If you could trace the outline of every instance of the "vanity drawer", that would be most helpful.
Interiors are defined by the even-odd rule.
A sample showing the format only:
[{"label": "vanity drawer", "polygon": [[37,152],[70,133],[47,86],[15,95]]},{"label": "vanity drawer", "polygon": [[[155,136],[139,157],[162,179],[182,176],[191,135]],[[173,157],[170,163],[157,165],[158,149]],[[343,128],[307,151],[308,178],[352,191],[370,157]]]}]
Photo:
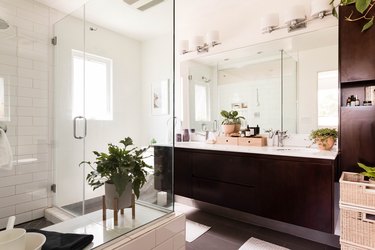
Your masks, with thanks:
[{"label": "vanity drawer", "polygon": [[216,143],[219,144],[236,145],[238,145],[238,137],[232,137],[218,136],[217,139]]},{"label": "vanity drawer", "polygon": [[267,146],[267,138],[263,137],[251,137],[249,138],[238,138],[238,145],[243,146]]}]

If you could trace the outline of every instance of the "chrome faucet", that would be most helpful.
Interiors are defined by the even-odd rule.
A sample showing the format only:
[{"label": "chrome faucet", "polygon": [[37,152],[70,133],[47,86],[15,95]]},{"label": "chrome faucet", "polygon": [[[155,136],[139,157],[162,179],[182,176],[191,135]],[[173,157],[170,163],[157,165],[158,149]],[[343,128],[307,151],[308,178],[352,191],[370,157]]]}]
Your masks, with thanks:
[{"label": "chrome faucet", "polygon": [[278,147],[283,147],[284,145],[284,139],[288,138],[287,131],[285,131],[277,130],[276,132],[275,130],[275,135],[277,135]]}]

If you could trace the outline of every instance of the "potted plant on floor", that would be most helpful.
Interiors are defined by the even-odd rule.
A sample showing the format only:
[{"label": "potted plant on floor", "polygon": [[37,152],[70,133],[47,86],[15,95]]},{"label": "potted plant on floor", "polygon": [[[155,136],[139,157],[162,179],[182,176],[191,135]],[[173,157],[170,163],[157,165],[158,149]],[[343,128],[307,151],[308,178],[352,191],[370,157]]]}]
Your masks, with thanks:
[{"label": "potted plant on floor", "polygon": [[242,116],[238,116],[238,111],[232,111],[234,110],[227,112],[229,111],[222,110],[220,113],[223,118],[224,116],[224,119],[222,123],[222,130],[225,135],[228,135],[232,133],[238,133],[240,129],[241,125],[241,119],[246,119]]},{"label": "potted plant on floor", "polygon": [[94,168],[90,162],[84,161],[79,164],[88,164],[93,170],[87,175],[86,179],[93,190],[105,185],[105,197],[106,207],[113,210],[113,202],[114,198],[118,198],[118,209],[126,208],[131,206],[131,196],[133,191],[136,197],[139,198],[140,190],[142,186],[146,183],[147,168],[152,168],[144,162],[144,153],[149,147],[140,149],[134,146],[132,139],[127,137],[119,142],[124,146],[120,147],[112,144],[108,144],[108,153],[93,151],[96,156],[96,161],[93,163],[97,166]]},{"label": "potted plant on floor", "polygon": [[337,139],[338,134],[336,129],[326,128],[320,128],[322,129],[313,130],[310,135],[310,139],[313,140],[313,143],[316,143],[321,150],[331,150]]},{"label": "potted plant on floor", "polygon": [[371,184],[375,184],[375,167],[371,167],[366,165],[362,163],[357,163],[359,167],[363,169],[364,170],[366,171],[360,173],[360,174],[369,178],[369,183]]}]

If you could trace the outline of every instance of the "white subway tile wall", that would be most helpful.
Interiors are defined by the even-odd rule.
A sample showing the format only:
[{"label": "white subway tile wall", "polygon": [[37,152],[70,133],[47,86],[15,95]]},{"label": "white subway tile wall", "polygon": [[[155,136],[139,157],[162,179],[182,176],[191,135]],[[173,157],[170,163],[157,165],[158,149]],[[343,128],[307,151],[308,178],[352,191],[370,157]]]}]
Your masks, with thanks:
[{"label": "white subway tile wall", "polygon": [[8,216],[16,215],[16,224],[39,218],[44,216],[44,209],[52,205],[52,195],[50,188],[52,181],[53,171],[51,161],[51,141],[50,136],[52,115],[52,109],[48,106],[51,102],[52,70],[52,46],[50,42],[52,36],[52,20],[56,20],[56,11],[33,0],[0,0],[0,18],[6,20],[11,27],[0,35],[0,77],[5,79],[5,107],[9,107],[10,113],[5,117],[0,117],[0,121],[6,123],[8,127],[7,135],[11,145],[14,157],[14,168],[10,170],[0,170],[0,228],[5,228]]}]

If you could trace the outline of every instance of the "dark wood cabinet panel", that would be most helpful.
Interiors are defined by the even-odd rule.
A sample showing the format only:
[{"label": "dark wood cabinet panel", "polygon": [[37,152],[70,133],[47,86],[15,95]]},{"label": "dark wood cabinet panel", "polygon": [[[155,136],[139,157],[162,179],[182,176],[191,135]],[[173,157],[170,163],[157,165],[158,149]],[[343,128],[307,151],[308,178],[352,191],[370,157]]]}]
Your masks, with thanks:
[{"label": "dark wood cabinet panel", "polygon": [[[255,186],[258,180],[259,172],[259,163],[254,159],[244,156],[232,155],[225,157],[221,154],[208,152],[206,153],[196,153],[192,154],[192,166],[193,176],[207,179],[242,185],[251,187]],[[218,165],[221,168],[218,172]]]},{"label": "dark wood cabinet panel", "polygon": [[154,149],[154,187],[156,190],[171,191],[172,189],[172,147],[161,147],[155,146]]},{"label": "dark wood cabinet panel", "polygon": [[256,192],[256,188],[228,183],[221,182],[215,181],[199,178],[193,177],[193,195],[194,199],[211,203],[218,205],[235,209],[256,214],[258,214],[259,203],[257,205]]},{"label": "dark wood cabinet panel", "polygon": [[280,156],[260,155],[256,154],[175,148],[175,194],[189,197],[198,200],[247,212],[257,215],[329,233],[333,233],[333,209],[335,160],[316,159]]},{"label": "dark wood cabinet panel", "polygon": [[[333,228],[333,199],[334,191],[333,187],[334,169],[329,161],[325,164],[315,163],[313,160],[309,162],[294,160],[294,161],[279,159],[278,161],[270,160],[263,160],[262,169],[262,176],[269,176],[263,179],[261,188],[262,192],[261,198],[262,209],[262,216],[306,227],[326,232],[331,233]],[[272,176],[267,175],[272,172]]]},{"label": "dark wood cabinet panel", "polygon": [[357,166],[357,162],[361,162],[375,167],[375,106],[371,106],[369,107],[342,107],[341,110],[340,144],[341,153],[340,164],[340,171],[359,172],[362,170]]},{"label": "dark wood cabinet panel", "polygon": [[375,80],[375,33],[375,29],[373,28],[361,33],[363,22],[351,22],[345,21],[345,17],[349,16],[352,12],[356,13],[354,4],[350,6],[340,6],[339,31],[339,57],[340,83],[364,81],[370,81]]},{"label": "dark wood cabinet panel", "polygon": [[178,149],[175,148],[174,153],[174,193],[183,196],[187,197],[192,198],[192,173],[190,153],[191,152]]}]

